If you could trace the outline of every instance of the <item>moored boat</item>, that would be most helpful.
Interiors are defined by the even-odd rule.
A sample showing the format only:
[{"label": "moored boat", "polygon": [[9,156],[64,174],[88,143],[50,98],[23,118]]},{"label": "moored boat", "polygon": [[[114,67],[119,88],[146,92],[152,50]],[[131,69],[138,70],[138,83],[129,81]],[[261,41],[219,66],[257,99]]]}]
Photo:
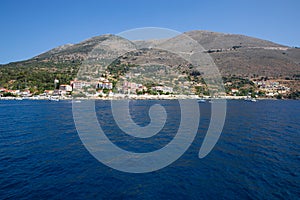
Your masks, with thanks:
[{"label": "moored boat", "polygon": [[245,98],[244,100],[247,101],[254,102],[258,101],[254,98]]},{"label": "moored boat", "polygon": [[207,101],[204,99],[198,99],[198,101],[197,99],[198,103],[205,103]]},{"label": "moored boat", "polygon": [[50,96],[49,99],[49,101],[59,101],[60,100],[58,96]]}]

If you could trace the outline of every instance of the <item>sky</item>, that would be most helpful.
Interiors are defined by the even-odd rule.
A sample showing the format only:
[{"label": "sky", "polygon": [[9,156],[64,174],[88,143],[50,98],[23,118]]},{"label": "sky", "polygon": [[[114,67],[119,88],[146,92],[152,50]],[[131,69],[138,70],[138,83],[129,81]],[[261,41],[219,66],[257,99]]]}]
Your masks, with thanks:
[{"label": "sky", "polygon": [[225,33],[240,34],[268,40],[281,44],[291,46],[300,46],[300,11],[300,0],[202,0],[125,0],[81,0],[0,0],[0,28],[1,32],[0,43],[0,64],[3,64],[28,59],[58,46],[70,43],[77,43],[91,37],[108,33],[115,34],[131,29],[145,27],[159,27],[171,29],[181,32],[193,30],[206,30]]}]

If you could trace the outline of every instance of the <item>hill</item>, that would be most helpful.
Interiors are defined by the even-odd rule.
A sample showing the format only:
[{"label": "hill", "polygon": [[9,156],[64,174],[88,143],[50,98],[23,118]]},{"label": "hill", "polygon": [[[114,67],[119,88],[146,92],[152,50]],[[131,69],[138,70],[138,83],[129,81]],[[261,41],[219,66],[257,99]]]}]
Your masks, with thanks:
[{"label": "hill", "polygon": [[266,76],[278,78],[281,77],[292,77],[300,73],[300,49],[296,48],[293,48],[267,41],[246,36],[241,35],[217,33],[202,31],[190,31],[192,32],[185,33],[199,42],[210,54],[221,71],[223,75],[236,75],[250,77],[254,75],[259,76]]},{"label": "hill", "polygon": [[[300,49],[277,44],[272,42],[242,35],[220,33],[205,31],[192,31],[184,33],[195,40],[203,46],[205,52],[211,56],[221,72],[222,76],[227,77],[237,76],[249,79],[257,77],[271,77],[275,79],[291,80],[290,86],[295,90],[299,89],[300,65]],[[48,89],[52,87],[54,78],[59,78],[62,83],[67,83],[75,77],[80,66],[94,48],[101,42],[108,40],[113,40],[117,37],[109,34],[91,38],[76,44],[68,44],[58,47],[34,57],[28,60],[6,64],[0,66],[0,86],[17,89],[16,88],[34,87],[39,90]],[[190,64],[173,54],[153,48],[154,49],[141,49],[118,58],[120,62],[129,64],[158,63],[185,68]],[[167,40],[151,40],[149,41],[133,41],[133,43],[127,45],[136,45],[136,47],[143,45],[153,46],[161,44]],[[168,43],[176,48],[177,43]],[[125,48],[121,45],[114,48]],[[185,49],[184,43],[180,48]],[[178,41],[176,38],[172,38],[173,41]]]}]

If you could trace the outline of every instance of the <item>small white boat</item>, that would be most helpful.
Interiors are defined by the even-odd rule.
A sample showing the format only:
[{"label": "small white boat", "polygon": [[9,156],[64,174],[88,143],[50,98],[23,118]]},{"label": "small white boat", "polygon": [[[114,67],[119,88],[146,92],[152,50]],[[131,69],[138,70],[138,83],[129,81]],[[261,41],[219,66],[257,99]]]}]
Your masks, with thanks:
[{"label": "small white boat", "polygon": [[197,99],[198,103],[205,103],[207,101],[204,99],[198,99],[198,101]]},{"label": "small white boat", "polygon": [[246,98],[243,100],[248,101],[255,102],[258,101],[254,98]]},{"label": "small white boat", "polygon": [[15,100],[23,100],[23,98],[21,97],[16,97]]},{"label": "small white boat", "polygon": [[59,97],[54,96],[50,96],[49,99],[49,101],[59,101],[60,100]]}]

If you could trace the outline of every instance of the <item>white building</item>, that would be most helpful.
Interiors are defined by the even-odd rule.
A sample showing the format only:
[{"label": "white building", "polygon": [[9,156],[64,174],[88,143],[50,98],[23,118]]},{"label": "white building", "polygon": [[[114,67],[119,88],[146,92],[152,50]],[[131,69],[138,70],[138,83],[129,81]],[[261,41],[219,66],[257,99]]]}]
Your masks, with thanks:
[{"label": "white building", "polygon": [[60,85],[59,90],[66,91],[67,92],[71,92],[72,91],[72,87],[69,85]]},{"label": "white building", "polygon": [[71,81],[72,88],[75,89],[82,89],[82,88],[84,85],[84,83],[80,81]]},{"label": "white building", "polygon": [[166,92],[170,93],[173,93],[173,88],[172,87],[162,86],[156,86],[151,88],[153,89],[151,90],[158,91],[162,91],[164,93],[168,93]]}]

